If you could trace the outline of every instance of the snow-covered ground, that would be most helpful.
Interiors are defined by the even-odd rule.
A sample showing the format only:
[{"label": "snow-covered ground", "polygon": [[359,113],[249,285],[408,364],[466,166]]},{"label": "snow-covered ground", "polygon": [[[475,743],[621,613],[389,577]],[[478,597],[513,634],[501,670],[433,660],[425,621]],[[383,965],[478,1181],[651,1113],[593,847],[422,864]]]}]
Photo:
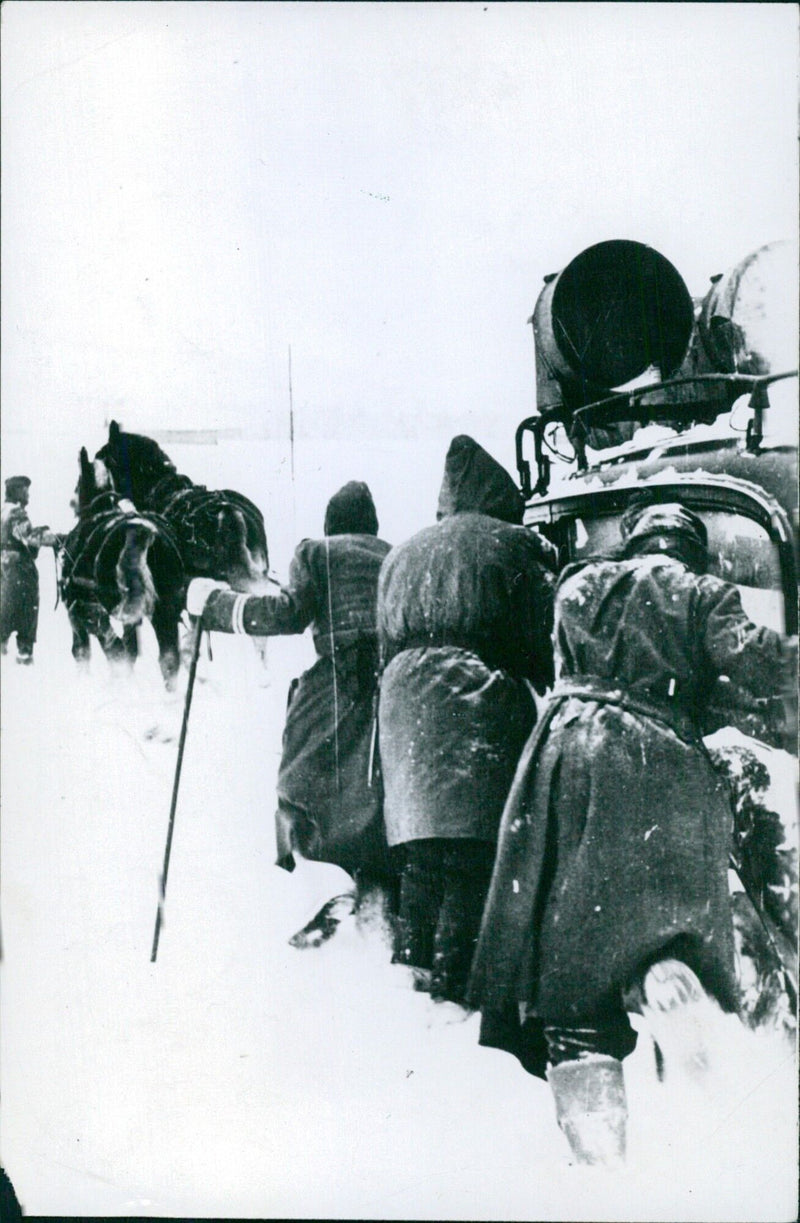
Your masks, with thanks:
[{"label": "snow-covered ground", "polygon": [[[76,675],[64,608],[55,611],[51,555],[41,554],[42,608],[34,668],[17,667],[11,654],[2,662],[2,1161],[28,1214],[599,1220],[786,1220],[796,1217],[795,1051],[776,1036],[747,1034],[732,1017],[720,1022],[716,1061],[705,1089],[672,1079],[659,1084],[647,1038],[626,1063],[630,1116],[628,1168],[617,1175],[575,1168],[555,1123],[549,1090],[505,1055],[477,1047],[478,1019],[413,992],[406,969],[391,966],[386,930],[348,918],[322,949],[294,951],[286,940],[348,878],[335,868],[305,863],[291,876],[274,867],[273,808],[287,682],[312,657],[309,639],[270,642],[268,686],[250,641],[215,635],[212,660],[203,651],[191,714],[158,960],[149,961],[184,692],[168,698],[161,687],[149,630],[135,677],[114,679],[96,649],[90,676]],[[430,495],[401,490],[416,515],[405,534],[433,518],[434,474]],[[215,486],[235,483],[204,472],[175,455],[179,467]],[[272,554],[275,567],[285,575],[289,542]],[[297,534],[313,529],[312,514],[300,507]]]}]

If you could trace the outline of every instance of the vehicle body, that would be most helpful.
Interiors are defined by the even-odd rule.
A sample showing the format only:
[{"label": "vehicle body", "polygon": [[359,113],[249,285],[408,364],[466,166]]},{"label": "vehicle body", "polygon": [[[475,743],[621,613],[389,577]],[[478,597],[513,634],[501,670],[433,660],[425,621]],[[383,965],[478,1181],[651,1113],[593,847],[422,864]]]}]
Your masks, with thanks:
[{"label": "vehicle body", "polygon": [[[760,255],[772,272],[780,244],[768,245],[723,277],[713,277],[710,293],[701,301],[679,293],[675,269],[664,261],[667,288],[660,297],[663,308],[679,315],[668,324],[655,310],[648,322],[651,334],[636,333],[636,321],[626,321],[625,309],[635,312],[643,293],[658,290],[659,255],[636,244],[614,242],[591,248],[572,263],[591,283],[593,251],[602,254],[600,285],[611,306],[596,289],[580,298],[591,317],[577,319],[574,298],[569,303],[570,353],[585,334],[595,347],[582,365],[565,361],[556,344],[561,322],[552,304],[553,286],[571,270],[547,279],[534,318],[540,412],[522,421],[517,430],[517,464],[526,505],[525,520],[558,547],[561,564],[607,551],[619,541],[619,519],[632,499],[646,490],[655,501],[680,500],[704,519],[709,533],[710,571],[736,584],[750,618],[788,634],[797,634],[798,506],[797,461],[798,382],[790,340],[764,357],[748,339],[747,327],[757,315],[759,345],[764,349],[769,287],[775,300],[775,277],[767,287],[765,271],[752,292]],[[771,744],[796,751],[796,733],[791,712],[728,696],[723,685],[712,704],[728,705],[731,723]],[[654,335],[670,334],[669,377],[653,366]],[[623,390],[600,385],[603,367],[634,375]],[[623,289],[609,282],[609,253],[619,260]],[[781,301],[783,335],[793,334],[786,301]],[[538,480],[532,489],[529,437],[533,442]],[[649,253],[648,280],[641,279],[642,251]],[[624,333],[622,357],[616,350],[615,326]],[[695,320],[686,326],[687,302]],[[548,449],[562,459],[551,464]],[[720,708],[713,720],[727,716]]]},{"label": "vehicle body", "polygon": [[[537,414],[521,421],[516,434],[517,467],[526,504],[524,522],[557,545],[561,565],[610,551],[620,542],[620,518],[634,498],[681,502],[702,517],[709,535],[709,571],[736,585],[749,619],[792,636],[798,632],[798,492],[797,261],[776,243],[762,249],[713,282],[705,299],[687,299],[670,264],[659,287],[660,256],[633,243],[609,243],[582,253],[559,277],[547,277],[533,317],[537,363]],[[721,676],[709,698],[703,732],[714,762],[728,777],[733,804],[731,889],[744,1017],[754,1028],[767,1020],[792,1031],[797,1027],[797,693],[759,701]],[[603,369],[621,371],[629,380],[622,388],[603,385]],[[553,289],[563,277],[571,295],[560,303]],[[593,252],[599,252],[599,276],[593,284]],[[655,292],[656,305],[639,308],[648,292]],[[692,323],[687,327],[686,301],[692,300]],[[621,287],[613,281],[615,261],[619,263]]]}]

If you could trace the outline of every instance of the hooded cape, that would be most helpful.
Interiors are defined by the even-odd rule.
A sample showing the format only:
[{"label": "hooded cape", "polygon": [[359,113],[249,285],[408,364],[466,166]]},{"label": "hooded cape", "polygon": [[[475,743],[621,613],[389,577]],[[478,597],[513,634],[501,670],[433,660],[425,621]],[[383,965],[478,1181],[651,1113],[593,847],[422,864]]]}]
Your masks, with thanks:
[{"label": "hooded cape", "polygon": [[[736,588],[709,576],[697,576],[672,559],[646,557],[573,566],[562,575],[556,599],[556,643],[560,677],[546,711],[524,751],[503,816],[496,861],[471,977],[469,1000],[487,1016],[525,1002],[542,1022],[579,1027],[622,1012],[623,993],[650,961],[672,953],[690,964],[726,1010],[737,1003],[727,873],[732,817],[725,784],[713,769],[700,737],[700,717],[715,674],[724,673],[762,693],[778,688],[793,654],[778,635],[746,620]],[[497,1041],[484,1031],[482,1041],[519,1053],[512,1039]]]},{"label": "hooded cape", "polygon": [[452,440],[446,458],[444,476],[439,496],[437,519],[463,512],[479,512],[508,523],[520,525],[523,519],[524,501],[520,492],[507,472],[480,445],[467,435],[459,435]]},{"label": "hooded cape", "polygon": [[375,616],[378,573],[390,546],[369,530],[353,531],[354,526],[369,527],[376,511],[366,485],[353,483],[340,490],[329,503],[325,526],[340,528],[322,539],[305,539],[298,545],[291,564],[288,585],[277,594],[246,598],[226,590],[212,593],[203,616],[204,627],[228,632],[241,631],[259,636],[298,634],[310,626],[319,659],[291,685],[277,788],[279,807],[276,817],[278,864],[292,870],[294,848],[310,859],[335,863],[352,874],[361,870],[375,880],[387,876],[389,869],[382,817],[379,763],[374,748],[378,657]]},{"label": "hooded cape", "polygon": [[543,689],[552,677],[551,629],[552,579],[548,566],[548,546],[533,532],[516,524],[521,518],[521,498],[507,473],[473,440],[459,436],[449,447],[439,502],[440,521],[391,551],[383,565],[378,588],[378,630],[384,669],[381,684],[379,727],[385,790],[385,816],[389,844],[432,837],[473,838],[494,842],[501,811],[520,751],[536,717],[530,682]]}]

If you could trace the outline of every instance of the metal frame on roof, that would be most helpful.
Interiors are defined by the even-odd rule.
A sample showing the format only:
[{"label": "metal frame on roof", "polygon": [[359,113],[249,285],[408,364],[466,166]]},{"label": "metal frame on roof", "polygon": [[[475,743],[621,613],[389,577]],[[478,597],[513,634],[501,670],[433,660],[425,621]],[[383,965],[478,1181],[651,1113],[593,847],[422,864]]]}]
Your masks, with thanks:
[{"label": "metal frame on roof", "polygon": [[[687,402],[671,402],[662,398],[646,403],[644,397],[691,384],[723,384],[730,388],[730,402],[749,391],[753,416],[747,425],[746,448],[750,453],[759,454],[763,438],[763,414],[769,406],[768,387],[774,382],[798,376],[797,369],[773,374],[701,374],[675,378],[616,393],[576,409],[561,405],[524,419],[517,427],[515,438],[516,462],[522,493],[526,501],[532,496],[544,495],[549,488],[551,461],[545,451],[544,431],[551,423],[562,423],[567,429],[575,454],[576,470],[584,473],[589,467],[586,451],[588,430],[593,426],[602,426],[624,420],[655,421],[667,418],[686,424],[711,423],[720,413],[719,403],[707,404],[700,399]],[[530,463],[524,456],[523,444],[526,431],[534,437],[537,484],[532,486]]]}]

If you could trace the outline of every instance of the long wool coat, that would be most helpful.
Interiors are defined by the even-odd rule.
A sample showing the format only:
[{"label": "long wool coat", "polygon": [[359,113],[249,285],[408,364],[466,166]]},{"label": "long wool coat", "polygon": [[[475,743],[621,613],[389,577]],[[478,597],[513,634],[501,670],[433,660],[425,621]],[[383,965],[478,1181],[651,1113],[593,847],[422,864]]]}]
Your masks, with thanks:
[{"label": "long wool coat", "polygon": [[41,529],[32,528],[26,509],[18,503],[4,502],[0,527],[0,637],[4,643],[12,633],[18,632],[26,642],[33,643],[37,634],[39,600],[39,580],[36,560],[41,542]]},{"label": "long wool coat", "polygon": [[[492,515],[516,512],[512,496],[518,496],[509,476],[471,439],[457,439],[448,457],[440,505],[446,516],[390,552],[381,571],[378,595],[378,627],[383,663],[379,709],[380,747],[385,791],[384,814],[390,846],[423,838],[475,838],[493,843],[519,755],[536,717],[531,682],[542,690],[552,676],[552,581],[544,542],[533,532]],[[506,511],[504,496],[513,502]]]},{"label": "long wool coat", "polygon": [[737,1006],[727,879],[732,813],[723,780],[712,767],[699,735],[704,701],[715,677],[722,673],[760,695],[785,685],[795,655],[781,636],[746,620],[736,588],[710,576],[697,577],[676,560],[650,556],[570,567],[562,577],[556,598],[556,657],[559,679],[547,711],[527,744],[503,815],[497,859],[470,982],[471,1003],[489,1013],[521,1000],[543,1021],[577,1027],[620,1009],[623,990],[643,967],[668,949],[692,965],[726,1010]]},{"label": "long wool coat", "polygon": [[377,575],[390,545],[370,534],[343,534],[302,542],[294,553],[287,588],[276,595],[257,597],[214,591],[203,615],[203,627],[225,631],[239,630],[254,635],[298,634],[311,625],[318,660],[293,684],[283,738],[283,748],[278,780],[279,809],[276,817],[279,864],[292,868],[291,849],[295,846],[305,857],[337,864],[351,872],[359,868],[380,876],[388,867],[382,822],[380,777],[374,758],[373,740],[378,664],[375,619]]}]

